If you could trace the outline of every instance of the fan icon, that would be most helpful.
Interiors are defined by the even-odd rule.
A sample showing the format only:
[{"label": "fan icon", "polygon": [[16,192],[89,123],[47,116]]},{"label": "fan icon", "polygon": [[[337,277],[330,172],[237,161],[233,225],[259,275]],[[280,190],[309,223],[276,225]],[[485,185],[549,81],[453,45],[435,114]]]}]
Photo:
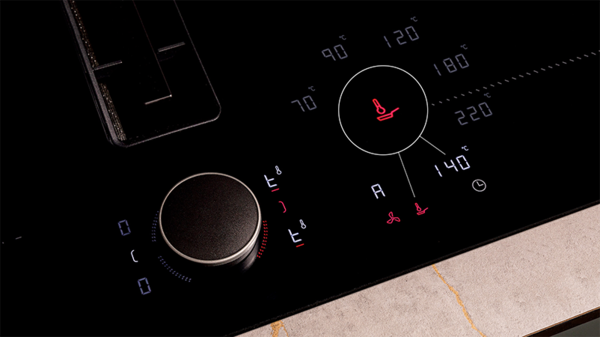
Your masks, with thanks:
[{"label": "fan icon", "polygon": [[399,222],[400,222],[400,218],[399,217],[395,217],[393,214],[393,212],[389,212],[389,214],[388,214],[390,218],[390,219],[386,221],[388,224],[392,224],[394,221]]}]

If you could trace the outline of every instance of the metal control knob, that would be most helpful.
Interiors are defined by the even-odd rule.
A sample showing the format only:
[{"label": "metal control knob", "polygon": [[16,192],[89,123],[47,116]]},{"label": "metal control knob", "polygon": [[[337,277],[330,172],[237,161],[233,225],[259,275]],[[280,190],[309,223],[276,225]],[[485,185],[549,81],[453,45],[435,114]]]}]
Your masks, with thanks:
[{"label": "metal control knob", "polygon": [[162,203],[159,214],[159,225],[162,236],[167,245],[177,254],[185,259],[206,267],[227,266],[234,266],[243,261],[248,265],[248,257],[255,249],[261,229],[261,214],[258,202],[252,191],[241,181],[229,175],[211,172],[193,175],[184,179],[175,185],[167,194]]}]

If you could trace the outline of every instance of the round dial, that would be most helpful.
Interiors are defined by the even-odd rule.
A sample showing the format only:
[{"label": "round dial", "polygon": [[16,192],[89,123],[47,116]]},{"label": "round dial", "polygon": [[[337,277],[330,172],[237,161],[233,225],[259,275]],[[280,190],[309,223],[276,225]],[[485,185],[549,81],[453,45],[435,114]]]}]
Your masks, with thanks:
[{"label": "round dial", "polygon": [[353,76],[347,83],[341,93],[338,104],[338,112],[339,122],[345,135],[351,143],[361,150],[369,154],[382,156],[393,155],[402,152],[410,147],[421,137],[428,120],[428,102],[423,88],[413,75],[400,68],[387,65],[377,65],[362,70]]},{"label": "round dial", "polygon": [[189,177],[176,184],[167,194],[162,203],[159,214],[159,225],[162,236],[168,246],[181,257],[204,266],[233,266],[245,259],[252,251],[258,240],[259,233],[261,229],[261,213],[257,199],[250,189],[238,179],[222,173],[201,173]]}]

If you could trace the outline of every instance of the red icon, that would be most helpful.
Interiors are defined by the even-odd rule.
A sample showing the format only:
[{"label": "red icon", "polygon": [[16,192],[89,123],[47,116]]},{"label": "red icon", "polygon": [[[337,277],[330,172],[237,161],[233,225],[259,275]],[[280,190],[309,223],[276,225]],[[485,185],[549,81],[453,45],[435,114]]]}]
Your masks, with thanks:
[{"label": "red icon", "polygon": [[394,110],[387,114],[385,114],[386,110],[381,105],[378,101],[379,100],[375,99],[372,100],[376,108],[377,113],[381,115],[382,116],[377,117],[378,120],[381,121],[393,118],[393,113],[400,109],[398,108],[394,109]]},{"label": "red icon", "polygon": [[415,204],[417,211],[417,215],[421,215],[426,213],[424,212],[429,208],[426,208],[422,210],[416,202]]},{"label": "red icon", "polygon": [[377,99],[373,99],[373,103],[374,103],[377,110],[377,113],[382,114],[384,114],[386,110],[380,104]]},{"label": "red icon", "polygon": [[392,224],[394,221],[399,222],[400,222],[400,218],[399,217],[395,217],[393,214],[393,212],[389,212],[389,214],[388,214],[390,218],[390,219],[386,221],[388,224]]},{"label": "red icon", "polygon": [[283,213],[287,212],[286,211],[286,208],[283,202],[281,201],[278,202],[281,203],[284,209]]},{"label": "red icon", "polygon": [[266,220],[263,220],[263,238],[261,246],[257,254],[257,258],[261,258],[262,254],[263,254],[265,249],[266,249],[266,245],[268,237],[268,225]]}]

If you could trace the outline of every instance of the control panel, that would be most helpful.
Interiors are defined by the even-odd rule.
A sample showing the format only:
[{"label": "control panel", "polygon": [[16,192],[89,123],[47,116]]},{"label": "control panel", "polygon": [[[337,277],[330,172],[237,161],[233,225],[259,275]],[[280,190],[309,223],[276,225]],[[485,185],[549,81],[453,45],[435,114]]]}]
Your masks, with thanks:
[{"label": "control panel", "polygon": [[[32,40],[6,38],[6,64],[30,65],[3,71],[5,102],[18,103],[19,109],[2,114],[7,138],[3,150],[5,175],[2,234],[3,332],[12,335],[236,335],[599,203],[599,32],[598,3],[313,3],[93,2],[66,0],[25,11],[15,10],[11,23],[36,22],[48,25],[22,28]],[[37,99],[30,99],[31,78],[43,71],[51,81]],[[47,56],[45,69],[34,68],[42,50]]]}]

